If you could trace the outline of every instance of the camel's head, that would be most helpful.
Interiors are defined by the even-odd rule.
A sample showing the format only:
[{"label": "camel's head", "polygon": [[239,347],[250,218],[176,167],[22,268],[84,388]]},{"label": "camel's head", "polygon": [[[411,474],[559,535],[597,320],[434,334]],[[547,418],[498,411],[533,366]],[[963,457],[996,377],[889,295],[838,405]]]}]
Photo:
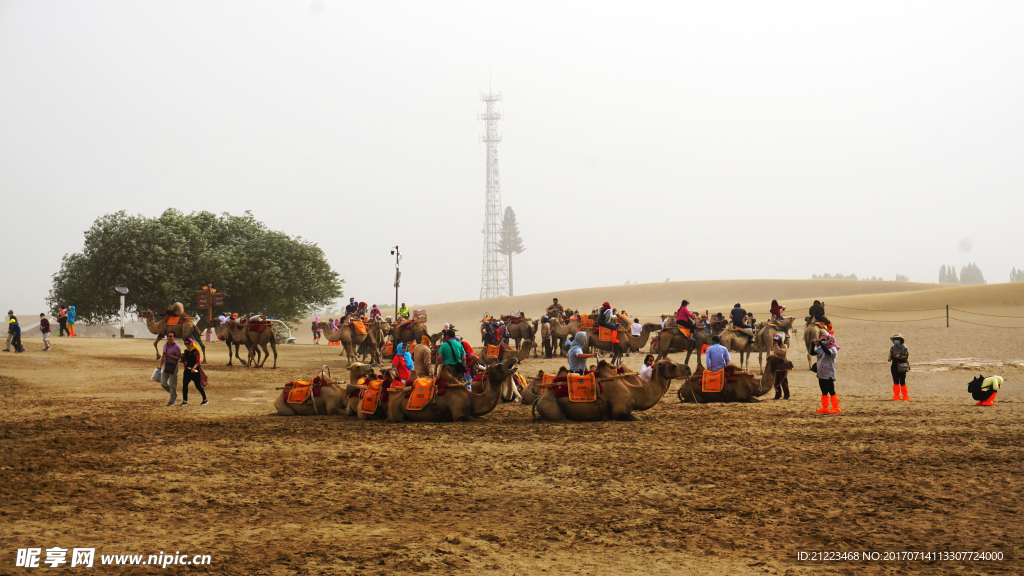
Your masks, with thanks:
[{"label": "camel's head", "polygon": [[152,311],[147,309],[141,312],[139,312],[138,317],[141,319],[152,320],[154,316]]},{"label": "camel's head", "polygon": [[644,330],[651,331],[655,332],[661,330],[661,325],[657,323],[644,323],[642,327]]},{"label": "camel's head", "polygon": [[687,364],[680,365],[666,358],[656,362],[656,369],[660,377],[665,380],[682,379],[686,379],[690,378],[692,371]]},{"label": "camel's head", "polygon": [[485,369],[485,373],[489,379],[496,382],[500,382],[518,370],[517,365],[519,361],[515,358],[510,358],[500,362],[489,366]]},{"label": "camel's head", "polygon": [[813,319],[812,316],[806,316],[805,319],[805,324],[808,326],[810,326],[812,322]]},{"label": "camel's head", "polygon": [[328,330],[329,328],[329,323],[324,321],[321,321],[317,323],[318,328],[319,328],[323,330]]}]

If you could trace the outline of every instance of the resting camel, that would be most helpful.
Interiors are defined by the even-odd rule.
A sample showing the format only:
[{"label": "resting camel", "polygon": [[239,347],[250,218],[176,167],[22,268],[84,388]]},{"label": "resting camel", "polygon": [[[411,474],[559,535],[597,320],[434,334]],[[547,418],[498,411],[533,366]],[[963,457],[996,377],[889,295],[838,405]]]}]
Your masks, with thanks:
[{"label": "resting camel", "polygon": [[[244,366],[248,366],[248,359],[242,360],[238,354],[240,346],[249,347],[245,334],[244,328],[236,327],[228,323],[222,323],[218,319],[214,319],[212,324],[218,338],[226,343],[229,354],[229,361],[226,366],[232,366],[232,346],[234,346],[234,358],[237,358]],[[259,359],[259,352],[257,349],[257,362]]]},{"label": "resting camel", "polygon": [[[570,420],[575,421],[624,420],[637,420],[636,416],[631,413],[635,410],[646,410],[656,404],[668,389],[672,379],[688,377],[690,371],[688,367],[684,369],[669,360],[663,360],[657,363],[650,382],[642,386],[635,386],[625,383],[625,377],[617,374],[614,366],[603,359],[597,366],[598,376],[602,386],[598,389],[598,399],[594,402],[571,402],[568,397],[556,397],[552,389],[547,388],[533,404],[535,415],[543,420],[556,421]],[[555,377],[562,377],[568,373],[564,366]],[[543,371],[538,376],[543,379]]]},{"label": "resting camel", "polygon": [[358,381],[365,377],[375,378],[377,376],[371,372],[372,367],[367,364],[358,362],[348,365],[349,377],[349,383],[345,388],[346,397],[345,404],[346,408],[344,412],[347,415],[354,416],[358,415],[360,398],[358,396],[360,390],[357,386]]},{"label": "resting camel", "polygon": [[449,386],[444,395],[435,394],[431,401],[421,410],[408,410],[408,400],[403,393],[393,394],[388,407],[388,420],[394,422],[412,421],[417,422],[455,421],[467,420],[472,417],[480,417],[492,412],[500,401],[502,382],[513,373],[517,371],[517,359],[508,359],[503,362],[487,367],[484,373],[485,386],[481,393],[475,393],[466,388],[462,383],[449,373],[447,365],[441,367],[439,375],[448,382]]},{"label": "resting camel", "polygon": [[[240,328],[244,331],[245,337],[244,341],[249,351],[248,360],[248,366],[258,368],[262,368],[269,356],[268,343],[273,352],[274,358],[274,363],[271,369],[276,369],[276,363],[278,355],[276,347],[277,341],[276,334],[271,325],[265,325],[261,331],[252,330],[252,326],[243,326]],[[259,360],[259,352],[258,348],[261,348],[263,354],[262,361]],[[228,324],[232,324],[239,325],[233,318]]]},{"label": "resting camel", "polygon": [[815,322],[810,315],[804,318],[806,324],[803,333],[803,337],[807,353],[808,369],[810,369],[816,361],[816,356],[812,355],[817,344],[815,344],[822,335],[827,333],[827,330],[821,327]]},{"label": "resting camel", "polygon": [[784,333],[784,345],[789,346],[790,342],[790,331],[793,325],[792,323],[795,317],[785,317],[780,325],[769,323],[764,325],[756,332],[754,341],[757,348],[759,364],[759,371],[763,372],[762,361],[764,353],[770,353],[773,345],[773,340],[776,333]]},{"label": "resting camel", "polygon": [[[279,415],[289,416],[300,415],[306,416],[313,415],[322,415],[341,414],[344,409],[347,396],[344,390],[335,380],[322,374],[316,377],[321,379],[324,383],[321,387],[319,396],[313,396],[313,401],[301,404],[291,404],[286,401],[287,390],[283,391],[273,403]],[[311,397],[314,392],[310,391]]]},{"label": "resting camel", "polygon": [[139,319],[145,319],[149,331],[157,336],[153,344],[156,352],[156,358],[158,361],[161,357],[161,353],[159,349],[159,343],[169,332],[174,334],[182,343],[185,337],[191,337],[201,348],[203,355],[203,362],[206,363],[205,346],[201,337],[201,333],[190,319],[180,318],[178,325],[167,326],[165,317],[158,322],[154,322],[154,313],[150,310],[146,310],[139,313]]},{"label": "resting camel", "polygon": [[[731,369],[735,370],[736,382],[726,382],[721,392],[711,393],[702,392],[701,378],[704,370],[699,370],[681,385],[677,392],[677,396],[681,402],[694,402],[698,403],[719,402],[759,402],[758,398],[774,389],[775,379],[775,370],[768,370],[759,378],[753,373],[744,371],[734,364],[730,364]],[[787,360],[776,369],[791,370],[793,366],[792,362]]]}]

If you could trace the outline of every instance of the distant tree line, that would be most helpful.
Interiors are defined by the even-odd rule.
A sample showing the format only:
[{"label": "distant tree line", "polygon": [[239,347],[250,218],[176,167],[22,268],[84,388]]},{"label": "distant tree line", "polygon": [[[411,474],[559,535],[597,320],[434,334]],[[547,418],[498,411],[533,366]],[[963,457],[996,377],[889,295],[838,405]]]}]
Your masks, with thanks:
[{"label": "distant tree line", "polygon": [[120,309],[114,286],[127,286],[126,309],[133,314],[148,309],[161,313],[175,301],[181,302],[189,313],[198,313],[195,291],[210,282],[224,297],[223,311],[254,314],[259,313],[289,321],[301,319],[314,309],[331,305],[342,296],[342,280],[330,267],[321,249],[314,244],[269,229],[248,211],[242,216],[204,212],[186,214],[170,208],[159,217],[153,218],[119,212],[99,217],[86,233],[82,252],[65,255],[59,272],[53,275],[53,283],[47,302],[54,313],[61,304],[76,305],[78,318],[87,323],[103,322],[114,318]]},{"label": "distant tree line", "polygon": [[[812,279],[817,280],[845,280],[878,281],[886,281],[882,277],[873,276],[864,278],[858,278],[856,274],[845,275],[840,273],[834,274],[825,273],[827,274],[812,274]],[[895,282],[908,282],[909,280],[908,276],[901,274],[897,274],[895,278]]]},{"label": "distant tree line", "polygon": [[939,274],[939,283],[944,284],[976,285],[981,284],[987,284],[982,272],[978,266],[973,262],[963,266],[958,276],[957,272],[954,266],[950,265],[944,265],[940,267]]},{"label": "distant tree line", "polygon": [[1010,282],[1020,282],[1024,281],[1024,270],[1019,270],[1014,267],[1011,271],[1010,278]]}]

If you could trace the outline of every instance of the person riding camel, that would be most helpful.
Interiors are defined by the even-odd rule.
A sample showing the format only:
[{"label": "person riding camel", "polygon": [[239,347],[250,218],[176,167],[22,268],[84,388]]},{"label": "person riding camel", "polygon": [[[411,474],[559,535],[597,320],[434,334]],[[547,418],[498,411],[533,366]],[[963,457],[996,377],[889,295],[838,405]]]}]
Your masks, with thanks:
[{"label": "person riding camel", "polygon": [[370,320],[380,320],[382,316],[380,309],[378,308],[376,304],[373,304],[370,313]]},{"label": "person riding camel", "polygon": [[771,321],[777,324],[781,324],[783,321],[782,313],[785,311],[785,306],[780,305],[777,300],[773,299],[771,304],[770,313],[771,317]]},{"label": "person riding camel", "polygon": [[350,302],[345,308],[345,312],[346,316],[350,316],[357,313],[359,309],[359,305],[356,302],[354,298],[350,298]]},{"label": "person riding camel", "polygon": [[554,316],[561,318],[564,307],[559,303],[558,298],[553,298],[552,304],[547,307],[546,312],[549,317]]},{"label": "person riding camel", "polygon": [[598,314],[598,326],[608,329],[612,331],[612,343],[618,343],[618,328],[615,322],[612,307],[608,302],[604,302]]},{"label": "person riding camel", "polygon": [[676,321],[677,326],[686,328],[690,330],[689,338],[693,341],[695,338],[694,332],[696,328],[694,321],[696,315],[688,310],[689,301],[684,299],[681,303],[681,307],[677,310]]},{"label": "person riding camel", "polygon": [[831,332],[833,329],[832,324],[827,317],[825,313],[824,303],[817,300],[815,300],[813,304],[809,309],[808,312],[814,321],[819,322]]},{"label": "person riding camel", "polygon": [[753,338],[753,331],[747,324],[747,312],[743,309],[739,303],[736,303],[730,314],[733,326],[736,330],[741,332]]}]

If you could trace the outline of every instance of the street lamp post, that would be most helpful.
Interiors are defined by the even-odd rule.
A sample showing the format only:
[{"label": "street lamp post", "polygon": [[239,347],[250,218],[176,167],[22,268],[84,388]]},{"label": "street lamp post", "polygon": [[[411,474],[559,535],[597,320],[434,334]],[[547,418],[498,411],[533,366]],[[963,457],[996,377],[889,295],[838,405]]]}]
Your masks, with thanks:
[{"label": "street lamp post", "polygon": [[394,285],[395,287],[395,315],[394,317],[396,322],[400,322],[399,313],[399,293],[398,295],[401,273],[400,275],[399,263],[401,256],[397,245],[391,250],[391,254],[396,257],[396,269]]},{"label": "street lamp post", "polygon": [[130,290],[126,287],[115,287],[115,289],[120,295],[120,312],[119,316],[120,320],[120,338],[124,339],[125,319],[125,296]]}]

